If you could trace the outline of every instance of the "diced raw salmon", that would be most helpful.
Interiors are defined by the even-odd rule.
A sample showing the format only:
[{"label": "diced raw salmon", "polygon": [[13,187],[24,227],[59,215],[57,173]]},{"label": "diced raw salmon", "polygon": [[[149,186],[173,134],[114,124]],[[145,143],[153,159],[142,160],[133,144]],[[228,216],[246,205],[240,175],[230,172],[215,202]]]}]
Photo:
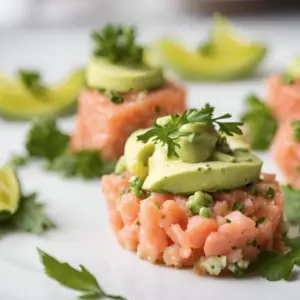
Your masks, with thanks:
[{"label": "diced raw salmon", "polygon": [[101,150],[101,154],[104,159],[111,160],[117,160],[123,153],[124,147],[126,140],[131,133],[137,129],[150,127],[155,119],[159,117],[175,113],[182,113],[186,108],[186,93],[184,88],[174,83],[168,82],[161,88],[153,91],[130,94],[124,94],[120,95],[124,98],[124,103],[116,104],[111,101],[108,96],[96,90],[86,90],[82,92],[79,98],[79,104],[76,125],[71,142],[71,149],[75,150]]},{"label": "diced raw salmon", "polygon": [[[275,160],[279,167],[282,171],[284,175],[287,182],[292,184],[296,187],[300,187],[300,142],[293,139],[293,134],[291,124],[292,120],[288,119],[281,123],[275,137],[273,141],[272,149],[272,153]],[[300,115],[294,119],[295,120],[300,120]],[[299,99],[299,108],[300,106],[300,97]]]},{"label": "diced raw salmon", "polygon": [[276,117],[280,122],[288,119],[292,119],[292,117],[296,115],[300,115],[300,78],[296,79],[293,84],[284,84],[280,75],[271,75],[268,80],[268,93],[267,100],[273,112]]},{"label": "diced raw salmon", "polygon": [[[112,225],[116,232],[120,244],[127,249],[136,251],[140,257],[148,260],[153,263],[158,262],[163,262],[167,265],[177,267],[192,266],[197,274],[206,274],[205,269],[201,266],[201,262],[212,256],[226,255],[229,263],[233,263],[242,259],[247,260],[254,260],[262,249],[282,249],[281,236],[282,232],[283,198],[278,182],[272,174],[264,174],[263,179],[250,186],[232,191],[212,194],[215,202],[212,217],[206,218],[198,215],[193,216],[186,206],[187,197],[178,195],[151,193],[149,197],[145,199],[134,196],[132,192],[127,190],[129,184],[130,173],[105,175],[102,180],[102,189],[106,197],[110,215],[118,216],[110,219]],[[268,198],[267,193],[270,187],[274,190],[274,197]],[[232,211],[235,203],[240,203],[241,211]],[[255,223],[261,218],[262,222]]]}]

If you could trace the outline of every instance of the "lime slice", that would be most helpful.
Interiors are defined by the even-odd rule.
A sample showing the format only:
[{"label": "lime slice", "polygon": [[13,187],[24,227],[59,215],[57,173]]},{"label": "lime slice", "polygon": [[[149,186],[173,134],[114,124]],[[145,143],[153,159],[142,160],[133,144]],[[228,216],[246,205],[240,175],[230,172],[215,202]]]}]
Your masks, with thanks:
[{"label": "lime slice", "polygon": [[297,56],[292,59],[288,65],[287,69],[287,73],[288,73],[293,76],[296,77],[300,77],[300,56]]},{"label": "lime slice", "polygon": [[27,120],[35,117],[50,116],[55,116],[67,113],[68,111],[72,110],[76,107],[78,94],[79,94],[84,85],[84,74],[83,70],[77,70],[70,75],[67,79],[56,85],[46,90],[40,95],[35,95],[29,90],[19,81],[0,74],[0,115],[5,118],[19,120]]},{"label": "lime slice", "polygon": [[20,188],[18,179],[11,166],[8,165],[0,168],[0,221],[4,221],[14,214],[18,210],[20,199]]},{"label": "lime slice", "polygon": [[156,42],[153,48],[156,54],[148,55],[144,58],[150,57],[152,60],[148,61],[149,64],[153,64],[153,59],[156,58],[156,65],[158,58],[162,65],[169,68],[176,73],[183,79],[194,80],[227,80],[234,79],[246,76],[254,70],[266,55],[267,49],[265,45],[261,43],[247,41],[234,27],[228,19],[216,13],[214,17],[213,29],[209,40],[199,51],[193,51],[186,48],[177,42],[169,38],[162,39]]}]

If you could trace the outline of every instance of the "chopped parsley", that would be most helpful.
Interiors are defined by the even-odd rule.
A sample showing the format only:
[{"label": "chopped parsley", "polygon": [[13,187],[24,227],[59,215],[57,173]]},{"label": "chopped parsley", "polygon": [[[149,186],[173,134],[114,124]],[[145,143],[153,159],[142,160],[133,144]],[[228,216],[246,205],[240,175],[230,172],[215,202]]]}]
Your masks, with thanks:
[{"label": "chopped parsley", "polygon": [[236,246],[233,246],[232,249],[234,251],[238,249]]},{"label": "chopped parsley", "polygon": [[130,185],[132,188],[135,195],[135,196],[140,197],[143,195],[142,187],[143,183],[143,182],[140,178],[136,176],[132,176],[130,179]]},{"label": "chopped parsley", "polygon": [[258,245],[256,240],[254,240],[248,244],[251,246],[256,247],[258,246],[256,245]]},{"label": "chopped parsley", "polygon": [[300,140],[300,121],[293,121],[292,120],[291,125],[293,132],[293,138],[294,140],[299,142]]},{"label": "chopped parsley", "polygon": [[161,110],[159,106],[156,106],[155,109],[156,114],[160,114]]},{"label": "chopped parsley", "polygon": [[259,217],[261,218],[257,219],[256,223],[256,227],[257,227],[265,221],[265,217]]},{"label": "chopped parsley", "polygon": [[159,209],[160,209],[160,207],[159,203],[155,202],[155,206]]},{"label": "chopped parsley", "polygon": [[124,98],[123,98],[120,96],[119,95],[116,91],[110,91],[109,93],[109,97],[111,102],[116,104],[120,104],[124,102]]},{"label": "chopped parsley", "polygon": [[242,212],[244,208],[244,204],[236,202],[235,202],[232,208],[232,211],[241,211]]},{"label": "chopped parsley", "polygon": [[275,195],[275,190],[271,187],[269,187],[267,193],[266,192],[266,197],[269,199],[273,199]]},{"label": "chopped parsley", "polygon": [[231,223],[232,221],[231,220],[226,218],[226,223]]},{"label": "chopped parsley", "polygon": [[247,97],[246,102],[247,107],[246,110],[240,119],[245,123],[247,130],[247,134],[249,138],[251,148],[255,150],[267,150],[269,147],[273,139],[277,129],[277,121],[269,107],[260,99],[256,95],[251,95]]},{"label": "chopped parsley", "polygon": [[177,141],[179,137],[185,136],[190,137],[198,134],[194,132],[181,132],[180,130],[181,126],[198,122],[201,122],[209,124],[218,124],[220,133],[224,133],[227,135],[231,136],[235,134],[242,134],[240,127],[243,124],[240,122],[221,122],[221,120],[227,119],[232,116],[229,114],[225,114],[219,117],[213,117],[214,109],[215,108],[207,104],[201,109],[190,109],[185,111],[181,116],[177,114],[170,115],[170,119],[166,124],[160,125],[156,121],[151,129],[141,135],[137,135],[137,139],[145,143],[152,139],[156,143],[160,143],[163,145],[167,145],[167,154],[169,158],[173,156],[178,157],[178,152],[177,154],[176,148],[181,148]]},{"label": "chopped parsley", "polygon": [[117,26],[109,24],[101,29],[92,33],[92,38],[94,42],[94,46],[93,55],[96,57],[104,57],[113,63],[132,64],[136,65],[143,63],[143,47],[137,44],[136,37],[136,31],[135,27],[131,26]]},{"label": "chopped parsley", "polygon": [[287,73],[283,74],[282,73],[281,79],[283,83],[287,85],[291,85],[294,84],[295,81],[293,76],[289,74],[285,74]]}]

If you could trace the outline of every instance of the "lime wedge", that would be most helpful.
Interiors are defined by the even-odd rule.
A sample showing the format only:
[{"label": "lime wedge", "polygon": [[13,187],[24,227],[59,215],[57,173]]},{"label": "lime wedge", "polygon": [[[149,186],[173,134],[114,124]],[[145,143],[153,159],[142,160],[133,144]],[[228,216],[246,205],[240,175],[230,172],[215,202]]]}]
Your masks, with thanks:
[{"label": "lime wedge", "polygon": [[297,56],[292,59],[288,65],[287,69],[287,73],[288,73],[293,76],[296,77],[300,77],[300,56]]},{"label": "lime wedge", "polygon": [[178,74],[180,78],[191,80],[227,80],[234,79],[246,76],[255,69],[265,56],[267,52],[267,48],[264,44],[257,42],[252,42],[248,41],[239,33],[228,19],[217,13],[214,17],[212,32],[209,40],[196,51],[189,50],[173,39],[167,38],[159,40],[154,44],[152,48],[155,53],[151,55],[148,53],[144,59],[151,58],[147,64],[153,64],[153,60],[157,66],[158,60],[161,64]]},{"label": "lime wedge", "polygon": [[0,221],[4,221],[11,216],[18,210],[20,199],[20,188],[18,179],[16,175],[11,166],[8,165],[0,168]]},{"label": "lime wedge", "polygon": [[5,118],[19,120],[27,120],[35,117],[50,116],[56,116],[64,114],[75,108],[77,103],[77,97],[84,85],[84,74],[83,70],[77,70],[70,75],[67,79],[56,85],[47,89],[40,95],[35,95],[29,90],[19,81],[0,74],[0,115]]}]

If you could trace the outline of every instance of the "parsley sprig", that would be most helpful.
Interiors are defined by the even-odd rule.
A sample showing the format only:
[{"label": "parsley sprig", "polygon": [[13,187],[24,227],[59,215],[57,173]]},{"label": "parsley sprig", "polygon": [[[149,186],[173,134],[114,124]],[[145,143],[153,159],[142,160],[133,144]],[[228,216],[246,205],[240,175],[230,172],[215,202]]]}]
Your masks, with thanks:
[{"label": "parsley sprig", "polygon": [[53,279],[62,285],[66,287],[83,293],[79,298],[82,299],[108,299],[127,300],[120,296],[107,294],[101,287],[98,282],[94,275],[89,272],[84,266],[80,265],[80,269],[76,269],[71,266],[67,263],[60,262],[45,252],[37,248],[41,262],[44,266],[44,270],[48,277]]},{"label": "parsley sprig", "polygon": [[45,90],[45,86],[42,82],[42,78],[41,74],[37,71],[33,70],[29,70],[21,69],[18,71],[18,75],[19,79],[23,84],[26,87],[31,91],[34,93],[40,93],[44,91]]},{"label": "parsley sprig", "polygon": [[224,133],[227,135],[231,136],[235,134],[241,135],[242,133],[240,126],[244,124],[240,122],[223,122],[221,121],[232,117],[230,114],[225,114],[218,117],[213,117],[214,109],[215,108],[207,104],[201,109],[191,109],[187,110],[181,115],[176,114],[170,115],[169,121],[164,124],[158,124],[157,121],[154,123],[153,128],[149,130],[143,134],[137,136],[137,139],[145,143],[152,139],[156,143],[160,143],[163,145],[167,145],[167,154],[169,158],[173,156],[178,157],[178,153],[176,152],[176,148],[180,148],[180,146],[177,139],[183,136],[195,137],[198,134],[194,132],[180,132],[181,126],[198,122],[210,124],[215,124],[219,126],[220,133]]},{"label": "parsley sprig", "polygon": [[95,57],[106,57],[110,61],[114,63],[142,64],[143,54],[143,48],[137,44],[136,39],[136,29],[132,26],[124,27],[126,26],[117,26],[109,24],[103,28],[98,31],[92,32],[92,38],[95,43],[95,45],[93,53]]}]

